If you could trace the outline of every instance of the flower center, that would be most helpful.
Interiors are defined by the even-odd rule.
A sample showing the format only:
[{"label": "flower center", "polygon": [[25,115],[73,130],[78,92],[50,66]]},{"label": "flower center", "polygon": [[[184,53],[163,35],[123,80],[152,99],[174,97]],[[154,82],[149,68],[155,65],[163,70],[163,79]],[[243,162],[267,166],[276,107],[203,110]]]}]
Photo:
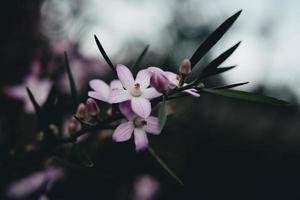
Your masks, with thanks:
[{"label": "flower center", "polygon": [[143,126],[147,125],[147,121],[145,119],[138,117],[136,118],[135,118],[133,122],[134,122],[135,127],[139,128]]},{"label": "flower center", "polygon": [[140,84],[138,83],[136,83],[132,89],[130,91],[131,95],[135,97],[138,97],[142,95],[142,92],[140,88]]}]

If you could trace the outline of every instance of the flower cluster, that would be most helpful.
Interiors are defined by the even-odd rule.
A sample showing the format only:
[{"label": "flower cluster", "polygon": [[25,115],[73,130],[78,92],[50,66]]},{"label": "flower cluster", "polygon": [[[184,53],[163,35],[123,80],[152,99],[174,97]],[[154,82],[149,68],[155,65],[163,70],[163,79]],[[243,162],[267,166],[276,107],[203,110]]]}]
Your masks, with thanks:
[{"label": "flower cluster", "polygon": [[[159,118],[150,115],[152,110],[151,100],[167,94],[170,91],[180,87],[180,84],[182,76],[168,71],[164,71],[157,67],[148,67],[147,69],[143,69],[138,72],[135,79],[134,78],[132,72],[125,66],[120,64],[116,66],[116,69],[118,80],[111,81],[110,85],[101,80],[97,79],[91,80],[89,84],[93,91],[89,91],[88,96],[98,100],[112,104],[119,104],[119,111],[126,117],[127,121],[119,125],[115,130],[112,137],[117,142],[125,141],[131,138],[133,132],[136,149],[138,151],[145,149],[148,145],[148,140],[145,132],[157,135],[161,133],[161,128],[159,125]],[[197,97],[201,96],[197,93],[197,89],[187,89],[183,91]]]}]

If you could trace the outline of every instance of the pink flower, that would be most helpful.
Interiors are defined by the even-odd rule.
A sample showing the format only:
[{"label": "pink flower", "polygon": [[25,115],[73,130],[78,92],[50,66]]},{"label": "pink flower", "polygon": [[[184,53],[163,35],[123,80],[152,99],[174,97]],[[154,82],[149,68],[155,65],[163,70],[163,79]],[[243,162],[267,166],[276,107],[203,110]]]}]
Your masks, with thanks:
[{"label": "pink flower", "polygon": [[112,90],[123,90],[123,87],[120,81],[119,80],[115,80],[111,81],[110,86],[106,83],[103,81],[99,79],[94,79],[89,82],[90,87],[95,91],[90,91],[88,92],[88,96],[105,102],[110,103],[109,98]]},{"label": "pink flower", "polygon": [[24,101],[24,108],[27,113],[32,113],[34,112],[34,108],[32,103],[28,95],[26,90],[26,86],[30,89],[34,96],[37,102],[41,105],[46,101],[49,92],[51,88],[52,82],[48,79],[39,79],[37,74],[35,73],[37,72],[31,72],[25,79],[23,83],[19,85],[13,86],[9,86],[4,89],[4,92],[7,96],[22,100]]},{"label": "pink flower", "polygon": [[162,93],[166,92],[170,89],[169,86],[169,81],[164,72],[164,71],[158,68],[154,67],[149,67],[148,70],[151,74],[150,85],[155,88],[158,92]]},{"label": "pink flower", "polygon": [[54,167],[49,167],[49,168],[42,171],[39,171],[19,180],[12,182],[8,187],[7,192],[7,196],[11,198],[18,199],[23,199],[27,197],[44,186],[47,192],[48,191],[50,190],[54,183],[60,180],[64,177],[64,173],[63,169]]},{"label": "pink flower", "polygon": [[[169,80],[169,84],[168,88],[171,89],[173,89],[179,86],[180,80],[180,75],[177,74],[169,71],[164,71],[159,68],[155,67],[151,67],[147,68],[151,73],[152,74],[159,73],[163,76],[164,76]],[[193,89],[187,89],[182,92],[184,92],[188,93],[193,96],[198,97],[200,96],[198,92],[197,94],[197,90],[192,88]],[[188,85],[186,84],[182,85],[184,86]]]},{"label": "pink flower", "polygon": [[146,133],[150,133],[156,135],[160,134],[161,130],[159,127],[159,121],[157,117],[150,116],[146,118],[142,118],[133,113],[132,109],[131,111],[130,101],[127,101],[120,104],[119,105],[120,110],[122,114],[126,117],[128,121],[125,122],[120,124],[115,130],[112,135],[113,139],[117,142],[121,142],[126,141],[130,139],[133,132],[135,145],[136,147],[136,151],[140,151],[145,149],[148,145],[148,139]]},{"label": "pink flower", "polygon": [[133,190],[132,199],[135,200],[151,200],[156,199],[156,196],[160,189],[160,183],[153,177],[149,175],[143,175],[136,178],[133,183]]},{"label": "pink flower", "polygon": [[156,91],[156,89],[152,87],[149,87],[150,83],[150,78],[151,76],[148,70],[140,70],[137,75],[135,81],[132,74],[126,66],[119,64],[116,68],[118,77],[122,84],[124,88],[119,90],[112,90],[110,97],[110,103],[119,103],[130,100],[132,110],[139,116],[143,118],[147,118],[151,112],[151,105],[150,100],[157,97],[161,96],[162,94]]}]

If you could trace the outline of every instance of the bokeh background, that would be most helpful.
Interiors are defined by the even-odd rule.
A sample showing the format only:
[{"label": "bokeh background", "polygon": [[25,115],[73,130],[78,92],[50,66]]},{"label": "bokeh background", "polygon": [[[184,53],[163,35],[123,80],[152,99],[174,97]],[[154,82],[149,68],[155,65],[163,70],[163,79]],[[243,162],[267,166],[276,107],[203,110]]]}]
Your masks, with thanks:
[{"label": "bokeh background", "polygon": [[[1,7],[0,18],[1,26],[0,67],[0,141],[3,157],[1,163],[1,198],[6,199],[6,187],[11,181],[25,176],[40,168],[25,166],[22,172],[14,164],[6,165],[5,153],[29,144],[33,138],[37,128],[35,116],[24,86],[30,87],[40,104],[44,102],[52,84],[56,82],[62,100],[60,126],[62,130],[65,117],[71,115],[69,86],[64,67],[63,53],[67,51],[82,102],[87,98],[88,81],[94,78],[111,79],[111,72],[100,54],[93,37],[97,35],[114,64],[121,63],[131,66],[146,45],[150,44],[149,52],[143,61],[141,67],[158,66],[175,72],[182,59],[190,57],[202,41],[220,24],[227,18],[239,10],[243,10],[242,14],[233,26],[219,42],[198,65],[204,65],[237,42],[243,41],[236,51],[222,66],[239,65],[235,69],[222,75],[210,78],[205,84],[212,86],[239,82],[250,81],[248,85],[238,88],[242,90],[275,97],[291,102],[291,106],[283,108],[256,104],[205,94],[198,99],[189,98],[172,102],[169,107],[176,112],[169,119],[166,127],[161,136],[150,138],[154,147],[175,172],[184,180],[186,186],[180,187],[166,174],[149,154],[134,154],[131,143],[115,144],[108,139],[103,147],[93,143],[96,149],[90,148],[92,158],[96,164],[94,171],[115,174],[117,181],[111,181],[68,167],[64,180],[54,187],[48,195],[50,199],[147,199],[143,197],[136,197],[138,189],[153,188],[157,196],[148,199],[186,199],[193,197],[197,199],[218,199],[222,198],[245,199],[297,199],[300,195],[300,126],[298,122],[300,115],[299,109],[300,47],[300,2],[296,0],[285,2],[277,0],[254,0],[250,1],[230,0],[211,1],[207,0],[150,0],[117,0],[113,1],[95,0],[39,0],[33,1],[11,0]],[[42,191],[38,191],[29,199],[37,198]]]}]

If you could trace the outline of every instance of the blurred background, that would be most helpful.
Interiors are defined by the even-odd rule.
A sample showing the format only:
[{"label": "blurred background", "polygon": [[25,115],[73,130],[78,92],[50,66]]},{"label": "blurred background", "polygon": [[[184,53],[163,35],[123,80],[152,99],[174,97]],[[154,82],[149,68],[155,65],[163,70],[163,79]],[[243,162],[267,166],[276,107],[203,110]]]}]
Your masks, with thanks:
[{"label": "blurred background", "polygon": [[[226,197],[240,199],[298,199],[300,195],[300,135],[299,113],[300,44],[300,1],[292,0],[284,3],[278,0],[254,0],[250,1],[228,0],[211,1],[207,0],[150,0],[117,0],[113,1],[85,0],[39,0],[33,1],[11,0],[1,7],[0,19],[2,28],[1,34],[0,59],[0,134],[1,156],[0,163],[1,199],[12,199],[16,197],[7,195],[7,187],[11,182],[43,169],[40,164],[32,167],[37,160],[30,160],[23,166],[9,161],[14,159],[12,152],[31,143],[38,129],[36,117],[25,87],[29,87],[40,104],[44,104],[53,82],[57,85],[60,101],[60,111],[55,120],[59,129],[63,131],[66,119],[72,115],[72,108],[68,103],[70,99],[69,85],[64,68],[63,52],[67,51],[82,103],[87,99],[88,81],[94,78],[111,80],[112,73],[100,54],[93,37],[96,34],[114,64],[132,65],[145,46],[150,43],[150,49],[140,67],[156,66],[175,72],[183,59],[191,56],[202,41],[227,18],[242,9],[242,14],[233,26],[209,53],[198,65],[204,65],[237,42],[242,41],[241,45],[222,66],[239,65],[229,72],[208,79],[204,84],[211,86],[249,81],[250,83],[238,89],[279,98],[291,102],[292,106],[283,108],[256,104],[205,94],[198,99],[188,98],[170,103],[170,110],[175,110],[161,136],[149,138],[153,146],[170,166],[185,181],[185,187],[178,186],[147,152],[135,155],[131,142],[116,145],[108,138],[98,144],[94,141],[84,144],[95,163],[93,171],[117,176],[113,181],[96,176],[92,172],[64,166],[64,180],[54,186],[47,195],[49,199],[133,199],[137,200],[164,199],[187,199],[197,195],[196,199],[218,199]],[[37,199],[44,193],[40,189],[31,195],[20,199]]]}]

